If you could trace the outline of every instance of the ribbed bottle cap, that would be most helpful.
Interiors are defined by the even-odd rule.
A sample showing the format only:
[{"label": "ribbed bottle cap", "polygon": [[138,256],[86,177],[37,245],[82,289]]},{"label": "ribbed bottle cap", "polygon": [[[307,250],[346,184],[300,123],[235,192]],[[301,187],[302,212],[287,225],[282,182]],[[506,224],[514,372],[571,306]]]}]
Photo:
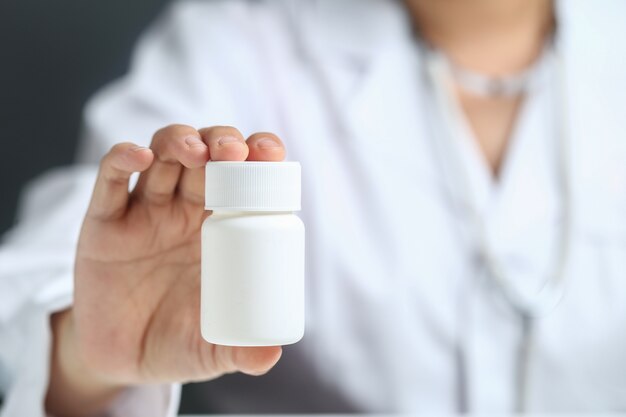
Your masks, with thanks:
[{"label": "ribbed bottle cap", "polygon": [[242,162],[216,161],[206,163],[205,176],[205,209],[210,210],[249,211],[296,211],[301,209],[301,170],[299,162],[264,162],[250,161]]}]

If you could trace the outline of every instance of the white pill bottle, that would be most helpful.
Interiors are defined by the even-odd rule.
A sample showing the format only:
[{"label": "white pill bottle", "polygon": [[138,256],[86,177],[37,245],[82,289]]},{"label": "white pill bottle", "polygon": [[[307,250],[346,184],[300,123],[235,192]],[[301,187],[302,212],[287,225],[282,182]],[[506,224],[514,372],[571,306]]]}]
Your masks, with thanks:
[{"label": "white pill bottle", "polygon": [[207,162],[205,174],[205,208],[213,212],[202,224],[201,250],[201,330],[203,338],[210,343],[232,346],[270,346],[291,344],[300,340],[304,332],[304,224],[293,212],[300,210],[301,179],[300,164],[296,162],[220,162]]}]

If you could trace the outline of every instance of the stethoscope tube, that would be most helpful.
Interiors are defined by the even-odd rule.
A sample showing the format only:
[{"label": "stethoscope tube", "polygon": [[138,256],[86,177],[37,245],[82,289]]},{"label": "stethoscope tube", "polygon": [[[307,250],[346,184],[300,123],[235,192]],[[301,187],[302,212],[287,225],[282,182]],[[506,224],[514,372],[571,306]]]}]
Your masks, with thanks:
[{"label": "stethoscope tube", "polygon": [[[522,289],[514,287],[506,277],[502,267],[493,257],[487,244],[479,245],[483,263],[487,268],[487,274],[501,292],[503,297],[521,319],[521,340],[517,354],[518,358],[515,377],[516,393],[514,411],[521,413],[527,410],[528,401],[529,367],[533,344],[534,322],[537,318],[544,317],[556,308],[565,293],[565,265],[569,252],[569,245],[571,226],[571,208],[568,137],[566,114],[567,103],[564,84],[565,80],[562,60],[558,54],[554,54],[559,76],[558,109],[560,115],[559,131],[560,159],[559,163],[561,188],[563,201],[563,227],[559,254],[556,261],[555,271],[540,290],[533,293],[524,293]],[[436,105],[450,127],[456,126],[451,117],[455,107],[449,101],[453,96],[448,83],[449,75],[441,59],[424,59],[435,93]],[[299,43],[303,45],[300,51],[307,51],[314,76],[320,80],[320,85],[328,86],[327,76],[321,68],[313,63],[318,62],[323,53],[314,46],[305,42],[300,28],[294,26],[292,29]],[[458,347],[457,354],[461,369],[459,373],[460,407],[461,411],[468,411],[467,380],[467,370],[464,364],[463,351]],[[341,109],[329,87],[322,92],[327,105],[336,116],[334,128],[339,132],[346,131],[345,121],[340,118]],[[445,145],[451,146],[450,140],[457,132],[450,132],[450,137],[435,141]],[[477,213],[473,213],[476,222],[480,223],[479,229],[484,230],[484,226]],[[486,242],[484,234],[480,233],[479,241]],[[463,168],[458,162],[457,168]]]},{"label": "stethoscope tube", "polygon": [[[510,307],[517,313],[521,321],[521,340],[518,351],[515,381],[516,391],[514,408],[516,412],[525,412],[528,407],[528,393],[530,358],[533,344],[534,322],[537,318],[544,317],[554,310],[561,301],[565,292],[565,268],[569,252],[570,236],[572,225],[570,209],[571,201],[568,136],[567,132],[565,82],[563,64],[559,55],[552,51],[551,55],[557,70],[558,79],[557,103],[559,119],[557,126],[557,137],[559,144],[559,177],[563,209],[563,218],[558,253],[551,272],[539,290],[527,290],[515,286],[507,277],[505,270],[490,248],[486,235],[485,220],[472,205],[471,213],[479,255],[486,274]],[[447,135],[436,140],[440,158],[450,158],[458,153],[454,148],[453,138],[460,136],[458,121],[463,118],[459,106],[454,103],[451,70],[444,57],[435,51],[425,48],[426,68],[432,84],[437,108],[446,125],[450,130]],[[456,170],[451,190],[452,196],[467,194],[470,189],[462,161],[457,157],[453,164]],[[467,380],[460,385],[467,389]],[[467,395],[463,392],[462,396],[467,403]],[[459,375],[467,375],[464,370]]]}]

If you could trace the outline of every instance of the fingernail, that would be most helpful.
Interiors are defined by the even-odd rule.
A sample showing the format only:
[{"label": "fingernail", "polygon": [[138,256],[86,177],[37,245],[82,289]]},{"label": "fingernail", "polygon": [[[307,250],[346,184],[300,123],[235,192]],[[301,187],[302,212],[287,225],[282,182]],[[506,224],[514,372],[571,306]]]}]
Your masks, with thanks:
[{"label": "fingernail", "polygon": [[185,139],[185,143],[190,147],[192,147],[205,146],[204,142],[199,138],[195,136],[191,136],[186,138]]},{"label": "fingernail", "polygon": [[218,145],[223,145],[236,142],[241,142],[243,141],[239,138],[232,136],[224,136],[218,139]]},{"label": "fingernail", "polygon": [[261,149],[277,148],[281,146],[282,145],[275,140],[271,138],[262,138],[257,141],[257,147]]}]

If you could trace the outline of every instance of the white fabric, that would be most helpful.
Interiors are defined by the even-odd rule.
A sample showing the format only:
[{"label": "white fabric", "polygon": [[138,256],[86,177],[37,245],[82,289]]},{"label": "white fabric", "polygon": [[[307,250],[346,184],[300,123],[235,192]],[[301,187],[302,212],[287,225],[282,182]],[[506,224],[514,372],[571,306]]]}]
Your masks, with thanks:
[{"label": "white fabric", "polygon": [[[48,315],[71,304],[73,251],[94,178],[97,159],[116,142],[130,140],[147,145],[154,130],[174,122],[197,126],[234,125],[244,132],[275,131],[287,144],[290,159],[301,161],[303,176],[303,218],[307,227],[307,333],[303,341],[287,350],[280,369],[262,386],[274,394],[222,377],[205,394],[217,411],[270,410],[272,406],[296,410],[310,398],[327,399],[340,410],[379,412],[511,412],[516,391],[514,373],[520,339],[520,321],[489,284],[477,262],[466,213],[451,200],[433,145],[441,133],[428,82],[404,7],[392,0],[248,1],[179,1],[141,38],[129,75],[105,89],[87,107],[81,166],[58,170],[27,193],[18,227],[6,236],[0,251],[0,388],[6,395],[2,416],[42,416],[50,343]],[[568,291],[557,310],[537,322],[529,366],[529,411],[626,411],[626,114],[623,103],[626,96],[626,3],[615,0],[588,1],[570,0],[559,3],[560,50],[566,70],[568,128],[570,141],[575,222],[567,268]],[[500,183],[493,184],[470,138],[460,141],[458,150],[467,164],[475,202],[488,217],[488,235],[511,279],[533,285],[547,267],[561,219],[552,119],[553,91],[548,86],[533,93],[522,112]],[[156,386],[130,390],[110,409],[110,415],[174,415],[178,399],[177,387]],[[463,372],[468,385],[459,384]]]}]

